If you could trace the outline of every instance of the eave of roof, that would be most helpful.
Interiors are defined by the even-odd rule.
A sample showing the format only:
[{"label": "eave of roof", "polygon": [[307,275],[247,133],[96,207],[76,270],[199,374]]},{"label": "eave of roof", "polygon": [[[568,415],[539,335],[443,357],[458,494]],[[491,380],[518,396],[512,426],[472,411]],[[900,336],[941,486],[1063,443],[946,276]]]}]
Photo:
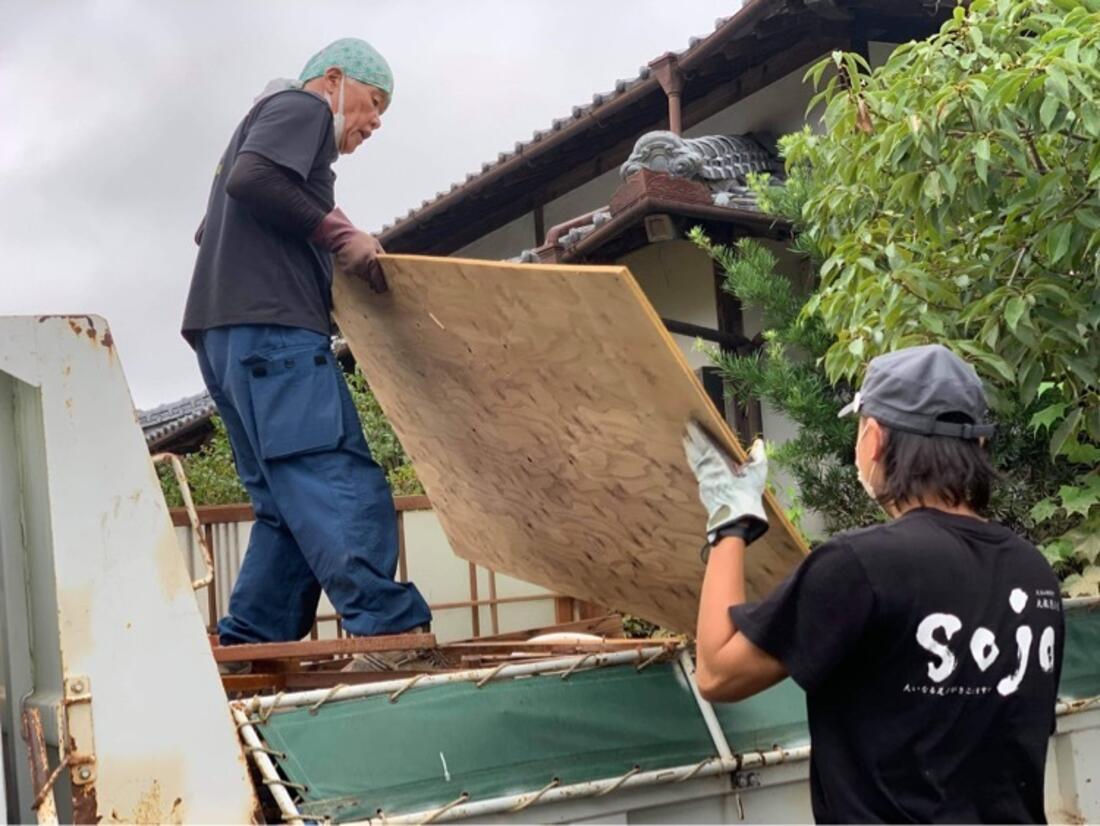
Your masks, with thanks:
[{"label": "eave of roof", "polygon": [[759,235],[781,235],[789,231],[790,225],[785,219],[756,210],[700,204],[660,198],[644,197],[596,229],[576,244],[562,253],[559,260],[563,263],[580,262],[623,231],[649,215],[663,213],[742,226]]},{"label": "eave of roof", "polygon": [[[652,128],[667,113],[666,97],[648,67],[643,67],[636,79],[619,81],[612,92],[595,95],[590,104],[574,107],[570,117],[555,119],[550,129],[536,131],[530,141],[516,143],[512,152],[504,152],[460,183],[415,208],[380,232],[380,239],[389,251],[447,254],[534,207],[538,198],[557,197],[553,188],[574,173],[569,189],[621,163],[621,140]],[[819,54],[836,47],[853,47],[860,38],[885,32],[900,39],[929,33],[951,11],[921,0],[749,0],[732,16],[719,21],[715,31],[704,38],[694,38],[687,49],[677,54],[677,61],[689,78],[684,91],[685,129],[709,113],[692,113],[692,103],[699,103],[717,83],[740,87],[741,76],[757,67],[766,69],[769,56],[776,57],[768,83],[813,58],[785,60],[809,39],[821,45]],[[710,85],[699,82],[702,66],[725,61],[742,69],[708,73]]]},{"label": "eave of roof", "polygon": [[216,410],[213,400],[206,391],[146,411],[138,411],[138,422],[142,429],[147,446],[152,450],[160,447],[169,440],[206,423]]}]

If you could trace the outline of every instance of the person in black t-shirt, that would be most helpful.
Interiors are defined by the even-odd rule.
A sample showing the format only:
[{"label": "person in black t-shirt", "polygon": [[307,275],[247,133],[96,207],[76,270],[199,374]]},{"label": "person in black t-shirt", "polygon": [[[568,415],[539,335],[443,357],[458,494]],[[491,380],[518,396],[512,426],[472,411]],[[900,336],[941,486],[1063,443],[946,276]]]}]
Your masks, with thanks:
[{"label": "person in black t-shirt", "polygon": [[840,415],[860,414],[855,461],[863,486],[892,519],[888,523],[837,535],[811,552],[797,570],[760,604],[746,604],[743,565],[746,546],[768,529],[762,499],[767,466],[762,444],[754,443],[748,463],[741,467],[696,423],[689,424],[684,446],[708,513],[709,557],[702,592],[697,631],[698,684],[704,698],[736,702],[791,676],[805,691],[812,744],[811,788],[814,817],[820,822],[1044,822],[1044,767],[1061,667],[1064,630],[1059,583],[1037,548],[1005,527],[981,518],[994,476],[983,442],[991,433],[982,384],[971,367],[941,345],[899,350],[871,360],[863,387]]},{"label": "person in black t-shirt", "polygon": [[183,335],[195,349],[203,378],[226,427],[240,478],[249,492],[256,518],[226,616],[217,624],[222,645],[301,639],[312,627],[322,588],[338,612],[344,628],[354,636],[399,633],[426,625],[432,614],[414,584],[394,582],[398,553],[396,514],[386,475],[372,457],[344,377],[330,347],[332,259],[348,274],[364,278],[377,293],[387,288],[376,257],[383,249],[370,234],[357,230],[335,204],[333,163],[339,154],[352,154],[378,127],[394,91],[388,63],[365,41],[349,38],[335,41],[312,58],[297,80],[273,81],[235,130],[217,168],[197,240],[200,246],[183,321]]}]

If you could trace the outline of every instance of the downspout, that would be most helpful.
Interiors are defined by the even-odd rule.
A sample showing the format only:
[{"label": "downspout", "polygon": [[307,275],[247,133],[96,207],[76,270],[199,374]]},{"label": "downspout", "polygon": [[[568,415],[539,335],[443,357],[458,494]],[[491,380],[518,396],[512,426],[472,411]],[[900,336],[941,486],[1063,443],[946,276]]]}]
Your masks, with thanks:
[{"label": "downspout", "polygon": [[681,99],[684,82],[684,77],[679,65],[677,55],[668,52],[648,64],[651,71],[667,96],[668,106],[669,130],[677,135],[682,135]]}]

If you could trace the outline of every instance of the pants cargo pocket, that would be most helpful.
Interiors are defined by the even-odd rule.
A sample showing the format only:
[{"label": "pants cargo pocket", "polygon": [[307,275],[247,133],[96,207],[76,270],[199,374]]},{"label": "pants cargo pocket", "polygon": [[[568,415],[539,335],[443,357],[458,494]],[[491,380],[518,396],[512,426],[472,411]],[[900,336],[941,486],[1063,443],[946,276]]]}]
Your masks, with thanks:
[{"label": "pants cargo pocket", "polygon": [[313,348],[289,348],[251,356],[242,363],[249,372],[249,384],[260,454],[264,460],[282,459],[302,454],[335,449],[344,435],[339,386],[338,368],[330,351]]}]

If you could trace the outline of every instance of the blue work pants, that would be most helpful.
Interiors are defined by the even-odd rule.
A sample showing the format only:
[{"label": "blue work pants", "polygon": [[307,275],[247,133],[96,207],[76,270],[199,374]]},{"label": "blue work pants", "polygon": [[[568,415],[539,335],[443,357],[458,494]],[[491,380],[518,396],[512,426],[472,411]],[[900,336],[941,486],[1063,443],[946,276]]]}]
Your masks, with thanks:
[{"label": "blue work pants", "polygon": [[313,624],[322,587],[342,619],[345,630],[355,635],[398,633],[430,621],[430,610],[414,584],[394,582],[398,551],[395,510],[388,481],[370,453],[348,388],[327,336],[304,329],[267,325],[239,325],[206,330],[197,337],[196,350],[202,375],[226,428],[240,477],[251,498],[256,520],[226,615],[218,625],[222,645],[302,639]]}]

